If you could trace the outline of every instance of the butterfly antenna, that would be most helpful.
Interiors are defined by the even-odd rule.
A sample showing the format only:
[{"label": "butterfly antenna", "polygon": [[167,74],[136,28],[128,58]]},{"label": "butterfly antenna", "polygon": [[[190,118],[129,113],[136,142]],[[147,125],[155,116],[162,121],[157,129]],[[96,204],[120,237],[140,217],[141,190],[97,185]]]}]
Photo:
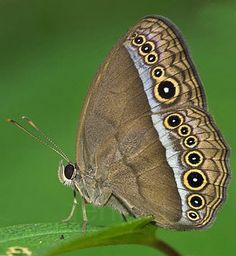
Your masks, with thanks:
[{"label": "butterfly antenna", "polygon": [[22,116],[21,118],[25,121],[38,132],[45,138],[47,142],[48,142],[58,151],[62,154],[68,159],[69,159],[68,157],[58,145],[48,136],[34,123],[31,119],[26,116]]},{"label": "butterfly antenna", "polygon": [[[25,128],[19,123],[16,121],[12,119],[7,119],[7,123],[8,122],[14,125],[18,128],[22,130],[23,132],[27,134],[33,138],[38,142],[48,147],[58,154],[59,155],[65,160],[68,162],[70,162],[70,161],[67,155],[58,148],[56,144],[45,135],[32,121],[33,120],[27,119],[27,116],[21,119],[28,120],[30,121],[26,121],[41,134],[43,135],[43,137],[47,138],[47,142],[44,141],[29,131]],[[50,146],[49,142],[50,143],[52,144]],[[47,143],[48,141],[49,143]]]}]

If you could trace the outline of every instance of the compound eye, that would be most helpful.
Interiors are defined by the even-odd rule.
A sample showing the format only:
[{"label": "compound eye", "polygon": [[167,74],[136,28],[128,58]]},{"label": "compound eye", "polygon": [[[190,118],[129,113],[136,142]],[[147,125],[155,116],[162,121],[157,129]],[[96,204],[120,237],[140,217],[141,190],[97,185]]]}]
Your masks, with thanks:
[{"label": "compound eye", "polygon": [[65,176],[68,180],[72,180],[70,179],[74,178],[76,170],[74,166],[71,164],[69,164],[65,166],[64,173]]}]

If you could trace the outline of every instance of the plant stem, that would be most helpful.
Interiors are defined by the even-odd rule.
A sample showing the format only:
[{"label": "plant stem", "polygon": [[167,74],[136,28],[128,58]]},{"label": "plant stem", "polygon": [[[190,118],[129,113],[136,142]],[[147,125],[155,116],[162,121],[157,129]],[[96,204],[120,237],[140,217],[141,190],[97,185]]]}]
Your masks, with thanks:
[{"label": "plant stem", "polygon": [[157,239],[159,240],[156,240],[152,245],[151,243],[151,247],[155,248],[156,249],[157,249],[165,254],[165,255],[170,256],[180,256],[182,255],[178,252],[172,247],[165,242],[161,240]]}]

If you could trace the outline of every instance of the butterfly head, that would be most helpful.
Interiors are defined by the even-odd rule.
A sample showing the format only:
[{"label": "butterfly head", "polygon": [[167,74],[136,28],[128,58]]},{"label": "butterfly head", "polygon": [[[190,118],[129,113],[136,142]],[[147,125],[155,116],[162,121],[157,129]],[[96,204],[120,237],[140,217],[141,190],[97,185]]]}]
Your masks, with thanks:
[{"label": "butterfly head", "polygon": [[79,176],[79,170],[76,164],[68,163],[65,165],[64,166],[63,161],[60,161],[58,171],[58,175],[59,179],[62,184],[73,188],[75,183],[75,180],[78,180]]},{"label": "butterfly head", "polygon": [[58,154],[59,155],[67,162],[67,166],[64,166],[63,161],[64,160],[60,161],[58,171],[58,176],[61,183],[70,187],[73,188],[75,187],[75,180],[80,180],[80,174],[78,166],[76,164],[72,164],[69,159],[67,155],[62,151],[60,147],[58,147],[56,143],[43,132],[31,119],[25,116],[22,116],[22,120],[26,121],[32,128],[39,134],[35,134],[30,131],[21,124],[18,122],[12,119],[7,119],[7,122],[11,123],[33,138],[38,142],[48,147]]}]

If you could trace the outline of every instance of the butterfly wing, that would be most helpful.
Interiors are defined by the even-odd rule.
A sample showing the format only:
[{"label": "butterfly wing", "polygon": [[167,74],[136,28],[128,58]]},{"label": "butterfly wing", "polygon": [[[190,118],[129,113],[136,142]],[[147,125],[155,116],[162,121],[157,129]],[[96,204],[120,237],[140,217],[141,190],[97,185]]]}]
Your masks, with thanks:
[{"label": "butterfly wing", "polygon": [[164,17],[146,17],[129,31],[125,37],[115,46],[99,70],[89,92],[82,114],[77,143],[77,162],[85,176],[90,172],[96,182],[96,186],[100,192],[106,187],[133,216],[154,215],[156,223],[160,226],[181,229],[201,228],[207,226],[212,220],[217,210],[222,203],[225,197],[229,174],[228,161],[228,149],[220,133],[208,113],[202,85],[181,35],[173,24]]}]

